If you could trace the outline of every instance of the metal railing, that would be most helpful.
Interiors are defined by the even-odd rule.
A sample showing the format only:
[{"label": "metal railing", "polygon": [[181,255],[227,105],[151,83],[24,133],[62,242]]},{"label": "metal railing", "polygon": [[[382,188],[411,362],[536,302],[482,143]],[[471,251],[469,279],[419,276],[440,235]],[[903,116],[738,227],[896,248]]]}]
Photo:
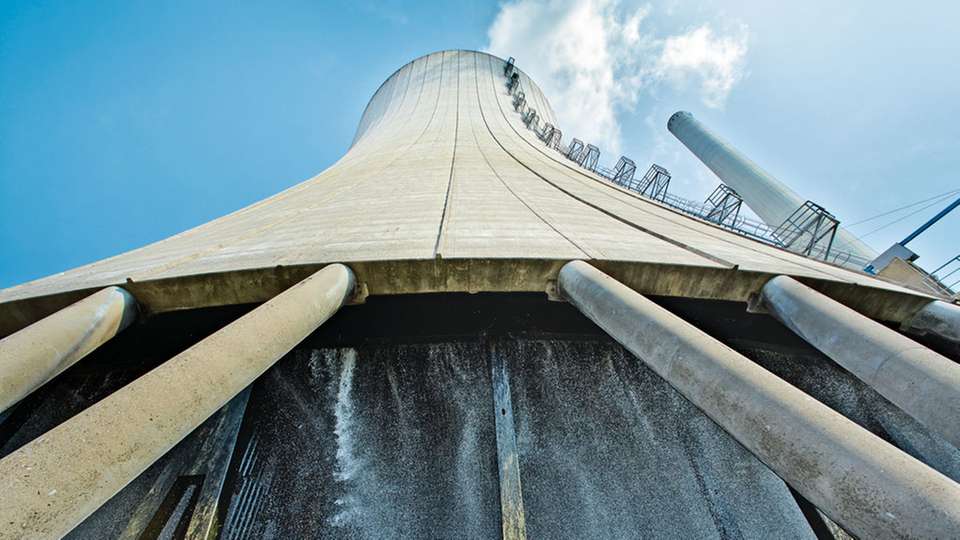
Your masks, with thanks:
[{"label": "metal railing", "polygon": [[930,285],[946,292],[948,296],[955,296],[958,294],[956,288],[960,281],[960,255],[957,255],[946,262],[934,270],[928,273],[925,279]]},{"label": "metal railing", "polygon": [[[778,230],[761,221],[737,215],[732,219],[709,219],[716,210],[716,205],[692,200],[668,192],[669,172],[655,164],[647,174],[660,170],[666,174],[666,182],[659,181],[660,189],[647,190],[651,183],[633,177],[632,170],[628,181],[623,181],[625,167],[634,163],[623,155],[614,169],[597,164],[600,152],[597,148],[574,138],[569,145],[562,144],[562,134],[559,128],[550,124],[545,125],[541,133],[536,118],[537,113],[527,103],[512,56],[503,68],[507,79],[507,91],[513,98],[513,106],[524,122],[546,145],[570,160],[621,187],[697,219],[778,248],[789,249],[784,241],[774,233]],[[821,260],[839,266],[860,270],[870,263],[869,259],[814,242],[803,252],[792,251],[808,258]],[[947,262],[941,269],[955,260],[960,262],[960,254],[954,259]],[[959,267],[948,275],[960,271]]]}]

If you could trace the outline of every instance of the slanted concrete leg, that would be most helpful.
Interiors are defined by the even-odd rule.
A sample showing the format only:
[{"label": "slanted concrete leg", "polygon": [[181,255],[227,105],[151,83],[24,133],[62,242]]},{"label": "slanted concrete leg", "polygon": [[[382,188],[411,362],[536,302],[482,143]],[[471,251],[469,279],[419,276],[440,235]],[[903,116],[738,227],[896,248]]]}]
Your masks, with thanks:
[{"label": "slanted concrete leg", "polygon": [[956,344],[960,344],[960,306],[942,301],[937,300],[929,303],[922,308],[908,321],[903,325],[902,329],[909,333],[920,335],[930,333]]},{"label": "slanted concrete leg", "polygon": [[0,412],[5,410],[109,340],[135,320],[137,313],[137,304],[129,293],[119,287],[109,287],[91,295],[5,338],[0,341]]},{"label": "slanted concrete leg", "polygon": [[51,538],[63,536],[136,477],[258,377],[339,309],[354,290],[354,276],[347,267],[334,263],[286,291],[0,461],[0,538]]},{"label": "slanted concrete leg", "polygon": [[953,538],[960,529],[960,485],[892,446],[659,306],[582,261],[574,261],[563,266],[559,278],[560,292],[581,311],[656,372],[806,498],[849,531],[862,538]]},{"label": "slanted concrete leg", "polygon": [[762,289],[763,302],[774,316],[802,338],[877,391],[891,402],[954,445],[960,447],[960,365],[786,276],[778,276],[769,281]]}]

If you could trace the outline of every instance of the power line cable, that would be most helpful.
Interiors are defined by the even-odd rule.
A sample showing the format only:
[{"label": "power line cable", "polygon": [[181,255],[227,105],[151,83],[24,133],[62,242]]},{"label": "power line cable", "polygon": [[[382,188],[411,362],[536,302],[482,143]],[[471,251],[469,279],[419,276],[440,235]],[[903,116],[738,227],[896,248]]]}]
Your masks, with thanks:
[{"label": "power line cable", "polygon": [[936,200],[925,206],[897,219],[868,232],[858,237],[861,239],[872,234],[904,220],[925,210],[936,205],[942,201]]},{"label": "power line cable", "polygon": [[960,192],[960,189],[955,189],[950,191],[919,201],[903,206],[872,216],[851,224],[845,225],[845,228],[849,229],[854,226],[888,215],[928,202],[936,200],[941,200]]}]

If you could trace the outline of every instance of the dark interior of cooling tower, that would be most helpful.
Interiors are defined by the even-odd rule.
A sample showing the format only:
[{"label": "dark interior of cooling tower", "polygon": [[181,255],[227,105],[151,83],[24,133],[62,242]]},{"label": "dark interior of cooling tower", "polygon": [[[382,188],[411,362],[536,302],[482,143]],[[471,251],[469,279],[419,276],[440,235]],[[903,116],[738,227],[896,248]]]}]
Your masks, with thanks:
[{"label": "dark interior of cooling tower", "polygon": [[[345,308],[74,530],[72,538],[183,538],[194,515],[215,512],[219,538],[497,538],[502,533],[495,415],[513,415],[527,534],[532,538],[712,537],[717,538],[835,538],[834,525],[678,392],[567,303],[548,301],[545,295],[484,293],[382,296]],[[654,297],[659,305],[691,322],[726,345],[889,442],[955,480],[960,480],[960,453],[767,315],[748,313],[742,303]],[[0,422],[0,457],[5,456],[247,312],[247,306],[162,313],[135,326],[18,404]],[[505,367],[511,405],[509,412],[495,404],[491,366],[497,361]]]}]

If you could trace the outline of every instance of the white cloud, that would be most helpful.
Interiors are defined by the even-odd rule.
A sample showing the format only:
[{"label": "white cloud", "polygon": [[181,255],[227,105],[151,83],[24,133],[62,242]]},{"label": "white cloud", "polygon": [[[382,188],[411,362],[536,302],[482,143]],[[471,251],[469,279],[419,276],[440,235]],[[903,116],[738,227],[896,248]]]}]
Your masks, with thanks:
[{"label": "white cloud", "polygon": [[747,33],[745,27],[741,28],[739,35],[715,37],[712,29],[707,23],[684,34],[669,37],[665,40],[657,69],[663,75],[679,81],[691,76],[699,78],[701,85],[701,97],[706,105],[712,107],[721,107],[733,87],[742,78],[742,63],[747,50]]},{"label": "white cloud", "polygon": [[692,80],[700,82],[700,98],[708,107],[720,107],[741,76],[747,48],[747,28],[741,27],[736,35],[716,35],[708,23],[684,33],[662,36],[649,29],[650,5],[627,8],[618,0],[515,0],[502,5],[488,32],[489,43],[486,50],[503,57],[516,56],[520,67],[529,73],[545,92],[560,120],[564,133],[598,145],[607,154],[621,153],[621,128],[617,115],[625,111],[632,111],[644,90],[652,91],[665,83],[682,89]]},{"label": "white cloud", "polygon": [[606,146],[613,152],[619,151],[620,129],[615,117],[618,90],[615,75],[615,60],[612,56],[607,32],[615,20],[611,20],[606,2],[589,0],[584,2],[521,0],[503,5],[488,33],[490,43],[487,50],[504,57],[514,55],[520,58],[519,65],[535,79],[547,96],[562,122],[561,128],[567,133],[587,141]]}]

